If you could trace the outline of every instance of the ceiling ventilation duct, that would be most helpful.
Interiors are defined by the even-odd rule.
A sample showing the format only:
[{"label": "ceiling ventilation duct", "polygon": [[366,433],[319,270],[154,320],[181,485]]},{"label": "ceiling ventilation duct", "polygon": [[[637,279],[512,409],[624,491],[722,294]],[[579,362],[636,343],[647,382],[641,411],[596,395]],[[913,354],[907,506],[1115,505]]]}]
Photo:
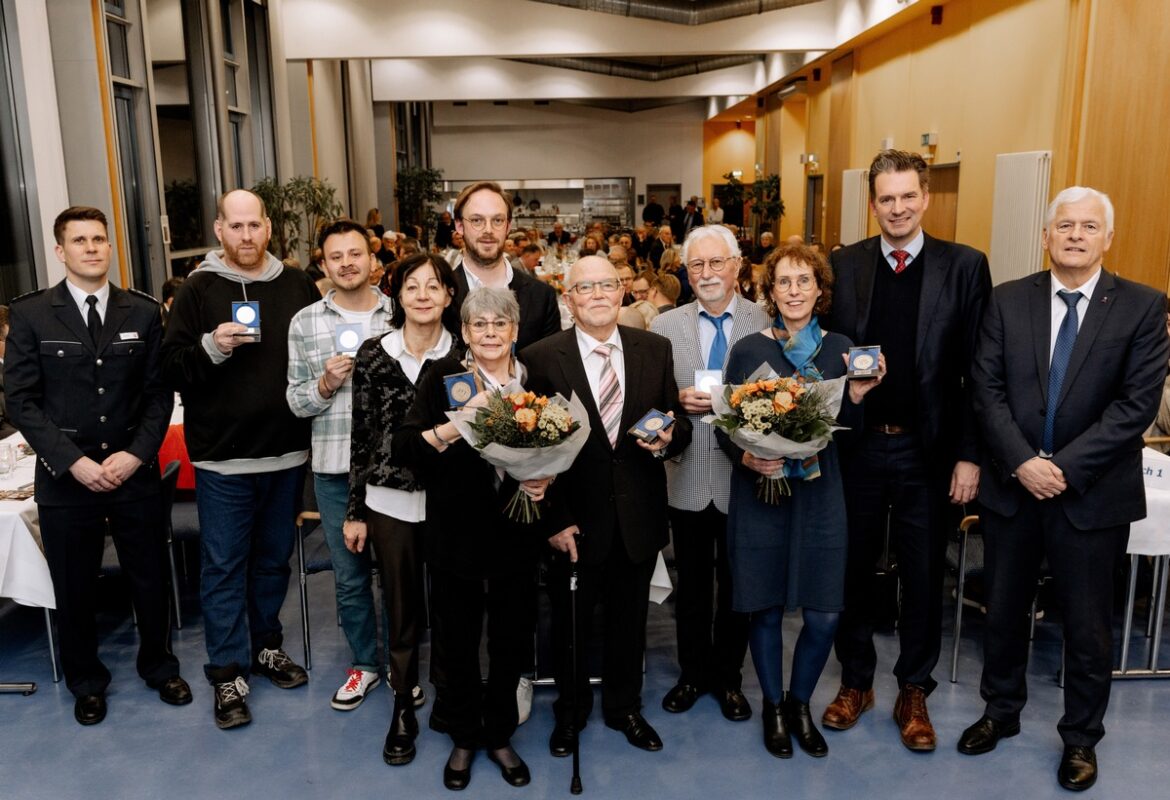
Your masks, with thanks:
[{"label": "ceiling ventilation duct", "polygon": [[647,19],[682,25],[699,25],[739,17],[754,15],[815,2],[819,0],[533,0],[539,2],[582,10]]},{"label": "ceiling ventilation duct", "polygon": [[631,61],[597,58],[562,57],[558,58],[510,59],[515,61],[549,67],[568,69],[621,78],[627,78],[645,81],[660,81],[675,78],[691,76],[710,71],[755,63],[763,60],[761,55],[736,55],[695,59],[672,65],[651,65]]}]

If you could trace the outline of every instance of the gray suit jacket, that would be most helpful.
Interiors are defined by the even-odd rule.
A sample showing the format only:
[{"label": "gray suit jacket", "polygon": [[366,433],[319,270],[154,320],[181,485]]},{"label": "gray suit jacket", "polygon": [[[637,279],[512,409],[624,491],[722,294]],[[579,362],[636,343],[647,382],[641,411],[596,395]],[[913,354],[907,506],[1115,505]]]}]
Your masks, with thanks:
[{"label": "gray suit jacket", "polygon": [[[713,426],[700,420],[704,415],[688,414],[693,427],[692,445],[678,456],[666,462],[669,506],[680,510],[701,511],[713,501],[718,510],[727,514],[731,465],[715,438]],[[675,380],[680,389],[694,386],[694,371],[707,368],[700,347],[699,329],[701,305],[696,301],[659,315],[651,322],[651,330],[669,339],[672,345]],[[771,321],[764,308],[740,296],[737,300],[728,347],[728,354],[734,344],[744,337],[767,328]]]}]

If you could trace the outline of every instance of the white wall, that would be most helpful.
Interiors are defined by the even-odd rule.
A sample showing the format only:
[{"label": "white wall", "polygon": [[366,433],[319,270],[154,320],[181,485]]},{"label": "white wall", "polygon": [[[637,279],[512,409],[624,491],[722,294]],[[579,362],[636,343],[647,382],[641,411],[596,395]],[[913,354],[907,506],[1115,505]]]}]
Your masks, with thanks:
[{"label": "white wall", "polygon": [[705,115],[704,103],[698,101],[649,111],[630,113],[558,103],[538,107],[526,102],[503,106],[477,102],[458,107],[449,102],[434,103],[433,166],[443,170],[445,180],[499,179],[544,179],[601,177],[634,177],[637,192],[644,193],[647,183],[681,183],[683,195],[702,194],[702,128]]}]

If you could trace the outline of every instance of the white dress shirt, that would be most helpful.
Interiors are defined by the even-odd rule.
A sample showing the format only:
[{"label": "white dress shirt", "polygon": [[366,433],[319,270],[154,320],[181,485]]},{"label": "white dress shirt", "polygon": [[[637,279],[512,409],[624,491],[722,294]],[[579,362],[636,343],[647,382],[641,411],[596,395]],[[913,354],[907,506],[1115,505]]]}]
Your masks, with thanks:
[{"label": "white dress shirt", "polygon": [[900,248],[896,248],[888,243],[883,236],[880,240],[881,251],[891,269],[896,269],[897,263],[897,259],[893,257],[892,253],[896,250],[901,249],[908,253],[908,256],[905,263],[909,265],[918,257],[922,250],[925,242],[923,231],[920,229],[916,237],[904,247]]},{"label": "white dress shirt", "polygon": [[[88,307],[86,299],[90,295],[67,279],[65,282],[70,294],[77,306],[83,321],[88,322]],[[96,307],[100,318],[104,324],[110,291],[110,285],[108,281],[98,290],[92,294],[97,297]]]},{"label": "white dress shirt", "polygon": [[1101,275],[1101,267],[1095,274],[1075,290],[1071,290],[1059,282],[1055,275],[1050,273],[1051,283],[1051,320],[1049,353],[1050,361],[1055,348],[1059,330],[1064,319],[1069,310],[1067,303],[1057,295],[1059,291],[1078,291],[1083,295],[1078,301],[1076,306],[1078,317],[1078,332],[1083,322],[1091,298]]},{"label": "white dress shirt", "polygon": [[604,342],[594,338],[577,327],[576,334],[581,357],[596,407],[600,410],[600,380],[605,358],[593,351],[599,346],[605,342],[616,346],[611,350],[610,361],[615,371],[624,402],[626,395],[626,386],[623,349],[621,338],[616,327]]}]

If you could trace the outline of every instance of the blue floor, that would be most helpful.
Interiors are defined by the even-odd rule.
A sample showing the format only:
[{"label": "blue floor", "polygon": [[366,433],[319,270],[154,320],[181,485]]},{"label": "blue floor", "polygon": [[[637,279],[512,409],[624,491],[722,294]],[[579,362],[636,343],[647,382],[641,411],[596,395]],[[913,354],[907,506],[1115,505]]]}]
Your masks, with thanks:
[{"label": "blue floor", "polygon": [[[196,697],[192,706],[167,707],[137,679],[134,668],[135,634],[127,613],[103,612],[103,657],[114,674],[106,722],[85,729],[72,720],[73,699],[63,684],[52,683],[40,610],[11,608],[0,619],[0,680],[35,680],[40,687],[34,696],[0,695],[0,800],[83,798],[278,798],[402,798],[446,796],[440,777],[450,741],[425,727],[430,705],[423,709],[417,759],[406,767],[386,767],[380,755],[393,699],[383,684],[355,712],[335,712],[328,705],[348,666],[348,650],[336,622],[330,573],[310,577],[314,667],[307,687],[285,691],[257,678],[248,699],[254,722],[243,728],[221,733],[212,722],[210,688],[199,679],[204,658],[201,623],[189,597],[183,630],[175,632],[174,644]],[[897,649],[893,635],[878,636],[879,676],[876,707],[851,732],[827,732],[831,755],[818,761],[798,751],[791,760],[777,761],[763,750],[758,715],[744,724],[724,721],[714,700],[706,696],[686,715],[670,715],[659,704],[676,677],[671,604],[651,608],[644,713],[665,740],[663,752],[647,753],[631,748],[621,735],[604,727],[596,710],[580,741],[585,796],[610,798],[816,798],[820,800],[915,797],[999,799],[1069,797],[1054,781],[1061,744],[1055,729],[1062,695],[1054,680],[1060,657],[1059,637],[1052,624],[1039,623],[1028,679],[1032,697],[1023,715],[1023,733],[986,756],[966,757],[953,749],[959,735],[983,710],[978,694],[981,623],[976,612],[965,625],[958,684],[949,683],[950,637],[944,639],[944,661],[934,673],[941,682],[928,705],[941,742],[935,754],[914,754],[902,747],[890,715],[897,686],[888,671]],[[1101,778],[1086,798],[1170,799],[1170,681],[1115,681],[1105,738],[1098,748]],[[532,785],[518,789],[507,786],[482,753],[477,757],[467,797],[569,797],[570,761],[547,755],[553,689],[537,689],[532,719],[520,727],[512,743],[532,768]],[[294,583],[284,613],[289,652],[300,662],[300,617]],[[812,703],[817,718],[836,690],[839,671],[832,658]],[[758,713],[760,693],[749,663],[745,669],[745,691]],[[787,647],[795,640],[796,617],[788,617]],[[1135,659],[1145,653],[1146,639],[1134,636]],[[1170,666],[1170,643],[1161,661]]]}]

